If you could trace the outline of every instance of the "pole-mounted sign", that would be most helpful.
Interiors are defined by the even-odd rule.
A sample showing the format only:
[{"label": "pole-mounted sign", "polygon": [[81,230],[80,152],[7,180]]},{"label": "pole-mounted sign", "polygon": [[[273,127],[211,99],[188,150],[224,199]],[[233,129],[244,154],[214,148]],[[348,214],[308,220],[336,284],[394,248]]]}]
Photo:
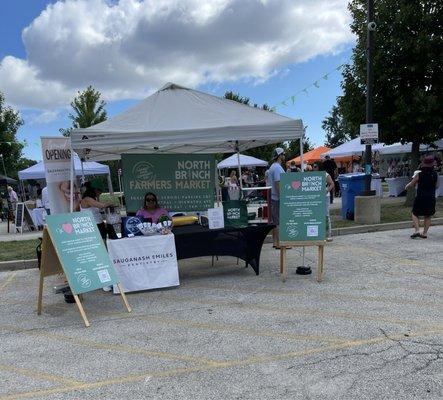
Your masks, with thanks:
[{"label": "pole-mounted sign", "polygon": [[378,124],[376,123],[369,123],[367,124],[361,124],[360,127],[360,140],[362,145],[366,145],[378,143]]}]

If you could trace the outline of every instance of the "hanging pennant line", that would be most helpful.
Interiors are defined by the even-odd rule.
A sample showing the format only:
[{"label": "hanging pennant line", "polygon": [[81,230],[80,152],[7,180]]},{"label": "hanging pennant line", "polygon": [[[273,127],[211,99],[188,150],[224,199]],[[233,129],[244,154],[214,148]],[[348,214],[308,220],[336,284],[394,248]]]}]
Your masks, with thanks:
[{"label": "hanging pennant line", "polygon": [[298,95],[304,93],[307,97],[308,93],[308,89],[312,87],[320,88],[320,84],[319,81],[324,80],[328,80],[328,77],[334,73],[334,72],[338,71],[343,68],[346,64],[341,64],[329,72],[325,74],[320,78],[319,78],[309,85],[290,96],[273,106],[270,110],[274,113],[278,107],[281,106],[288,106],[287,102],[290,101],[293,106],[295,104],[295,100]]}]

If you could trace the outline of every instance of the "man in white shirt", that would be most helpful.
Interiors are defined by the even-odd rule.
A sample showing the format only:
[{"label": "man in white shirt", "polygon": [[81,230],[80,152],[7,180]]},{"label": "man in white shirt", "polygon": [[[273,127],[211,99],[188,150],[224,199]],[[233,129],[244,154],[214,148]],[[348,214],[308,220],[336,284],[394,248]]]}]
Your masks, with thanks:
[{"label": "man in white shirt", "polygon": [[15,192],[11,186],[7,186],[8,193],[9,199],[10,202],[14,210],[16,209],[16,205],[18,201],[18,196],[16,192]]},{"label": "man in white shirt", "polygon": [[274,149],[273,156],[273,163],[269,169],[267,177],[269,181],[271,188],[271,216],[270,223],[271,223],[277,226],[273,230],[273,236],[274,248],[280,248],[278,227],[279,223],[279,219],[280,183],[280,175],[285,172],[282,166],[285,160],[285,154],[283,148],[278,147]]},{"label": "man in white shirt", "polygon": [[41,198],[43,207],[45,208],[47,215],[50,215],[50,208],[48,192],[47,186],[45,186],[42,190]]}]

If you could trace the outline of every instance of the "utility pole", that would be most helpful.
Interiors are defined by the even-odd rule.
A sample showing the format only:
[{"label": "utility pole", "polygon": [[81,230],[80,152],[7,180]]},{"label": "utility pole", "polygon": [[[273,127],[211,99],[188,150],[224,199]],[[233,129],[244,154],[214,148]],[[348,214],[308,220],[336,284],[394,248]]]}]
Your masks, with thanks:
[{"label": "utility pole", "polygon": [[[367,48],[366,52],[367,64],[366,98],[366,124],[371,124],[373,121],[373,57],[374,35],[376,27],[376,24],[374,20],[374,0],[367,0]],[[364,195],[370,195],[374,194],[371,190],[372,154],[372,144],[366,144],[365,149],[365,191]]]}]

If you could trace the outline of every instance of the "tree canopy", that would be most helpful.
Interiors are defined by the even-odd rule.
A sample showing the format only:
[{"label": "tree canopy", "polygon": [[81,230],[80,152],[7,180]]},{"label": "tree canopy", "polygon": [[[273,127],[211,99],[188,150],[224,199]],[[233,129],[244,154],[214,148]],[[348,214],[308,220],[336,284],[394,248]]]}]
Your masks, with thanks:
[{"label": "tree canopy", "polygon": [[[379,124],[380,140],[389,144],[397,142],[413,142],[413,165],[418,162],[418,149],[420,143],[430,143],[443,135],[443,114],[440,109],[443,102],[443,25],[442,21],[443,3],[439,0],[376,0],[375,5],[375,19],[377,26],[375,34],[374,61],[373,120]],[[328,133],[327,144],[332,145],[341,141],[358,135],[360,124],[365,122],[366,70],[366,31],[367,27],[366,14],[366,0],[352,0],[348,7],[352,16],[351,31],[356,35],[357,41],[352,53],[351,62],[344,68],[342,81],[343,95],[338,97],[329,117],[323,121],[323,127]]]},{"label": "tree canopy", "polygon": [[61,127],[60,132],[65,136],[69,136],[73,129],[89,127],[104,121],[107,119],[107,113],[105,109],[106,103],[100,99],[101,93],[94,89],[91,85],[81,92],[79,91],[77,95],[71,103],[71,107],[73,108],[73,113],[69,113],[69,117],[72,121],[72,126],[66,129]]},{"label": "tree canopy", "polygon": [[[292,158],[300,155],[299,142],[298,138],[297,140],[261,146],[254,148],[246,150],[244,154],[264,160],[268,161],[272,161],[272,156],[273,150],[277,147],[281,147],[285,149],[287,153],[287,157],[286,158],[290,157]],[[226,91],[224,97],[224,98],[238,102],[246,105],[250,105],[250,99],[232,91]],[[259,108],[266,111],[272,112],[269,106],[265,103],[260,107],[254,102],[254,107]],[[308,151],[312,149],[312,145],[307,138],[304,143],[304,151]]]},{"label": "tree canopy", "polygon": [[[6,168],[6,174],[11,177],[16,179],[18,170],[19,169],[22,152],[24,145],[17,140],[17,135],[18,129],[24,124],[19,112],[6,104],[4,95],[0,91],[0,154],[2,154],[4,163]],[[4,174],[2,163],[0,166],[0,174]]]}]

